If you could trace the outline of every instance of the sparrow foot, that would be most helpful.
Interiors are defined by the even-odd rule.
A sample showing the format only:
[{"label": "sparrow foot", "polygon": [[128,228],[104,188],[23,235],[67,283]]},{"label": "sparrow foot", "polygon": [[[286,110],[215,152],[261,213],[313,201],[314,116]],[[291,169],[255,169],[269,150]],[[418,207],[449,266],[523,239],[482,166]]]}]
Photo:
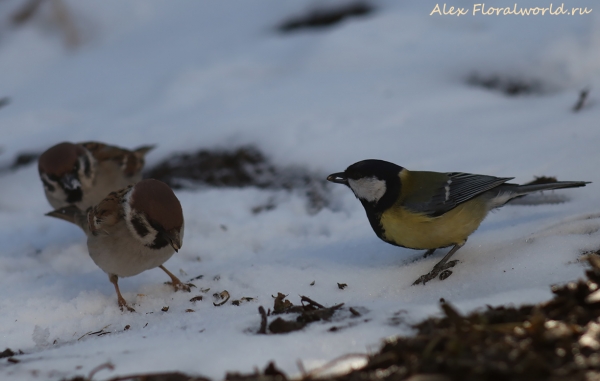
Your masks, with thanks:
[{"label": "sparrow foot", "polygon": [[449,261],[441,265],[437,265],[432,269],[430,273],[423,275],[416,280],[413,285],[423,284],[424,285],[429,281],[435,278],[440,274],[440,280],[443,280],[449,277],[453,272],[447,269],[454,267],[458,262],[458,260],[452,260],[454,261]]},{"label": "sparrow foot", "polygon": [[196,287],[194,284],[190,283],[184,283],[180,281],[176,281],[172,282],[165,282],[165,284],[171,285],[174,289],[176,291],[182,291],[191,292],[191,287]]},{"label": "sparrow foot", "polygon": [[187,284],[182,282],[174,275],[163,266],[162,265],[158,267],[163,270],[171,279],[171,282],[165,282],[165,284],[168,284],[172,286],[175,290],[176,291],[182,290],[187,292],[191,292],[191,287],[196,287],[195,285],[191,283],[187,283]]},{"label": "sparrow foot", "polygon": [[120,310],[124,312],[124,308],[125,309],[129,312],[136,312],[135,309],[134,309],[128,305],[126,301],[122,298],[119,298],[118,303]]}]

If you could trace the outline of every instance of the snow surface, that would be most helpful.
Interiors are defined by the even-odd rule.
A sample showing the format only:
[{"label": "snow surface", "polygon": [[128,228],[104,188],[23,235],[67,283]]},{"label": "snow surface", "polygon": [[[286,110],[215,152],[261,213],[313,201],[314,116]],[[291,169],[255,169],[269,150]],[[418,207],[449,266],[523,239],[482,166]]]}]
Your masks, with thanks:
[{"label": "snow surface", "polygon": [[[326,176],[364,158],[386,159],[411,169],[468,172],[513,177],[523,183],[541,175],[595,182],[585,188],[556,191],[569,200],[561,204],[511,205],[491,214],[455,257],[461,261],[450,278],[417,287],[410,284],[441,258],[443,251],[421,261],[422,252],[390,246],[374,236],[361,205],[347,188],[331,184],[334,206],[311,215],[300,192],[247,189],[178,190],[187,223],[183,248],[165,266],[185,280],[203,274],[192,294],[173,293],[159,269],[119,281],[124,297],[135,306],[137,313],[120,312],[112,285],[88,257],[83,234],[74,226],[42,215],[49,211],[34,165],[0,172],[0,346],[25,351],[17,365],[0,359],[0,378],[14,380],[49,379],[86,375],[97,366],[110,361],[116,369],[97,372],[96,380],[139,372],[175,370],[222,379],[227,371],[250,372],[272,360],[288,374],[299,375],[298,359],[309,371],[343,354],[375,352],[386,336],[411,334],[409,323],[438,312],[441,296],[464,312],[489,305],[540,302],[550,297],[549,285],[576,279],[584,272],[577,256],[600,246],[600,141],[598,93],[600,82],[600,13],[593,1],[567,1],[564,6],[586,6],[594,11],[587,16],[429,16],[436,1],[373,1],[377,11],[365,17],[348,19],[330,28],[281,35],[273,30],[282,21],[318,6],[344,3],[337,1],[245,1],[63,0],[83,40],[77,49],[66,48],[62,32],[53,25],[50,1],[32,21],[18,28],[8,26],[8,16],[23,2],[10,0],[0,3],[0,96],[9,96],[12,103],[0,109],[1,168],[6,168],[20,152],[40,151],[60,141],[97,140],[129,147],[157,143],[159,147],[148,155],[149,166],[176,152],[253,143],[280,165],[303,166]],[[332,322],[318,322],[288,335],[257,335],[260,319],[257,306],[271,307],[277,291],[297,305],[302,294],[328,306],[343,302],[364,312],[360,319],[351,319],[347,310],[337,314]],[[540,82],[542,93],[512,97],[466,83],[472,74]],[[238,305],[213,306],[212,293],[226,290],[236,299],[246,296],[258,299]],[[581,88],[591,87],[589,105],[576,114],[571,110]],[[253,215],[250,209],[274,197],[279,201],[276,209]],[[203,301],[191,303],[201,288],[210,288]],[[471,8],[475,2],[456,0],[452,5]],[[103,329],[111,334],[83,336]],[[351,325],[334,333],[329,327]],[[338,289],[336,282],[349,284],[345,290]],[[534,6],[550,6],[539,0]]]}]

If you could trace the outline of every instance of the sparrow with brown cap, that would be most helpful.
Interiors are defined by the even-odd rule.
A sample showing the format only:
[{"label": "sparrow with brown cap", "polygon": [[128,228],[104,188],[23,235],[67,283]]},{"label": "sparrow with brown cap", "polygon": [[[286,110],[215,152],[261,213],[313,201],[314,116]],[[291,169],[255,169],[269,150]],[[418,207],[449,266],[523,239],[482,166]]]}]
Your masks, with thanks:
[{"label": "sparrow with brown cap", "polygon": [[39,157],[38,164],[39,175],[44,187],[45,194],[52,207],[58,208],[70,205],[75,205],[82,210],[97,204],[105,198],[109,193],[140,181],[146,153],[151,150],[154,146],[143,146],[132,151],[126,149],[97,142],[72,143],[62,142],[48,149]]},{"label": "sparrow with brown cap", "polygon": [[150,269],[158,267],[167,273],[175,290],[190,291],[190,284],[185,284],[162,265],[181,248],[184,230],[184,220],[181,204],[169,186],[158,180],[146,179],[118,191],[112,192],[99,203],[84,212],[72,205],[58,209],[46,214],[76,224],[86,233],[88,250],[91,258],[107,274],[117,293],[119,308],[134,311],[126,302],[119,290],[118,278],[133,276]]}]

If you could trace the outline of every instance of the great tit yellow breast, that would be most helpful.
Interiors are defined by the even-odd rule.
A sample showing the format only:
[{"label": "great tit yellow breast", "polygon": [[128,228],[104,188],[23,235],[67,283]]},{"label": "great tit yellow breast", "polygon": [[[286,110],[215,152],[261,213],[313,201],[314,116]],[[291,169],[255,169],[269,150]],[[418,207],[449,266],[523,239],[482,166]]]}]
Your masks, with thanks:
[{"label": "great tit yellow breast", "polygon": [[463,243],[478,227],[489,211],[484,200],[480,196],[459,205],[441,216],[432,217],[417,213],[411,212],[398,203],[382,213],[380,219],[380,223],[383,229],[382,239],[393,244],[414,249],[435,249]]}]

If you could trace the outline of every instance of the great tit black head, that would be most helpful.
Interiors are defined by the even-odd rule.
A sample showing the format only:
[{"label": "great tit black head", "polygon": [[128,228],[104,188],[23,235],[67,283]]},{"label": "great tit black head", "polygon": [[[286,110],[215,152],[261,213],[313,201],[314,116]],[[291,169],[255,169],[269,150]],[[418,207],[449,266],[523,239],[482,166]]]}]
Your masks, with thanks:
[{"label": "great tit black head", "polygon": [[393,204],[399,193],[401,184],[399,175],[403,168],[395,164],[381,160],[370,159],[358,162],[351,165],[343,172],[335,173],[328,176],[326,180],[336,183],[347,185],[364,205],[382,211],[386,209]]}]

